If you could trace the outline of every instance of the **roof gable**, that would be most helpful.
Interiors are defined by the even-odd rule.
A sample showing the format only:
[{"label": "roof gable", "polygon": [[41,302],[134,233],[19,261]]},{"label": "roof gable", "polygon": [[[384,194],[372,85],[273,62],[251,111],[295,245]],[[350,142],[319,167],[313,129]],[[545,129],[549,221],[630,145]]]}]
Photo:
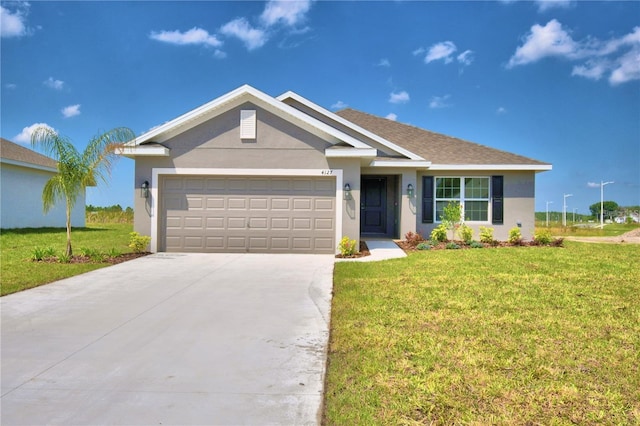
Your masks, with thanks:
[{"label": "roof gable", "polygon": [[11,164],[43,170],[57,172],[57,162],[49,157],[45,156],[25,147],[19,145],[3,138],[0,138],[0,161],[3,163]]},{"label": "roof gable", "polygon": [[376,116],[349,108],[336,112],[337,115],[425,158],[432,163],[430,169],[446,169],[459,168],[480,170],[501,168],[506,169],[541,170],[550,170],[552,165],[537,160],[460,139],[429,131],[413,126]]}]

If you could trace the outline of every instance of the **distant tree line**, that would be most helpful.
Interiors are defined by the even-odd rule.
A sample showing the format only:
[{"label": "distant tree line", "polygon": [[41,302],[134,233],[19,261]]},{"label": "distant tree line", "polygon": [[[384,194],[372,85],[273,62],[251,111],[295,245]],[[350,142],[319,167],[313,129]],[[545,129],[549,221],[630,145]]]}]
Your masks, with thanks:
[{"label": "distant tree line", "polygon": [[[619,206],[615,201],[604,201],[602,204],[604,212],[604,219],[614,220],[616,218],[625,218],[625,220],[632,217],[632,216],[637,218],[640,213],[640,206]],[[591,220],[599,221],[601,204],[599,201],[589,206],[589,209],[592,215],[579,214],[572,211],[567,211],[566,213],[568,222],[569,221],[581,222]],[[549,211],[549,219],[552,221],[557,220],[561,220],[562,216],[562,212],[553,211]],[[536,220],[541,221],[546,221],[546,212],[536,212],[535,215]]]},{"label": "distant tree line", "polygon": [[133,209],[131,207],[127,207],[123,211],[123,208],[118,204],[110,206],[103,207],[99,206],[95,206],[88,204],[85,208],[87,213],[94,212],[99,212],[118,213],[122,212],[129,213],[133,213]]}]

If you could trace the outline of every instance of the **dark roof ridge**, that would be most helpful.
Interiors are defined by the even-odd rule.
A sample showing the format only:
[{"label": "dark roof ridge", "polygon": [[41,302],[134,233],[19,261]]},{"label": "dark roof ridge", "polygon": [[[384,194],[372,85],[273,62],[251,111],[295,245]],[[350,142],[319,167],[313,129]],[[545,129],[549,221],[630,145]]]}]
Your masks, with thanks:
[{"label": "dark roof ridge", "polygon": [[41,167],[56,169],[58,164],[56,160],[13,142],[4,138],[0,138],[0,158]]}]

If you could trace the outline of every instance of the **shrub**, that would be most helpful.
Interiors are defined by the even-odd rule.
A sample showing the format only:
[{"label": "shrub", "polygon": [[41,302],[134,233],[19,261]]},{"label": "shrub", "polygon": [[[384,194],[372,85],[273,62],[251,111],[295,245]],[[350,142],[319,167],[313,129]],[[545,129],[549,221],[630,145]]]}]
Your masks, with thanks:
[{"label": "shrub", "polygon": [[352,256],[357,253],[356,241],[346,236],[344,236],[341,240],[338,247],[341,255],[344,257]]},{"label": "shrub", "polygon": [[450,242],[446,244],[445,248],[449,250],[452,249],[460,249],[460,246],[457,244],[453,242]]},{"label": "shrub", "polygon": [[533,239],[536,244],[541,245],[548,245],[552,242],[553,238],[549,229],[544,228],[542,229],[536,229],[534,233]]},{"label": "shrub", "polygon": [[495,240],[493,236],[494,228],[480,226],[480,241],[483,243],[489,244],[493,244]]},{"label": "shrub", "polygon": [[509,232],[508,242],[513,245],[520,245],[522,242],[522,237],[521,233],[520,228],[516,226],[510,229]]},{"label": "shrub", "polygon": [[441,242],[447,241],[447,229],[446,225],[442,224],[440,224],[440,225],[433,229],[430,236],[432,241]]},{"label": "shrub", "polygon": [[134,231],[130,233],[130,240],[129,247],[136,253],[141,253],[145,252],[151,240],[151,236],[144,236]]},{"label": "shrub", "polygon": [[92,261],[97,262],[101,262],[104,260],[104,256],[99,250],[87,248],[81,248],[80,250],[82,255],[91,259]]},{"label": "shrub", "polygon": [[412,246],[415,247],[420,243],[424,241],[424,239],[421,234],[412,232],[413,231],[409,231],[409,232],[405,234],[405,241]]},{"label": "shrub", "polygon": [[122,254],[119,250],[115,248],[112,248],[107,251],[107,256],[110,258],[114,258],[119,256]]},{"label": "shrub", "polygon": [[431,245],[427,242],[421,242],[416,245],[416,249],[419,250],[427,250],[431,249]]},{"label": "shrub", "polygon": [[71,259],[71,256],[66,253],[61,253],[58,257],[58,261],[61,263],[70,263]]},{"label": "shrub", "polygon": [[484,245],[481,243],[477,241],[471,241],[469,245],[471,249],[472,248],[484,248]]},{"label": "shrub", "polygon": [[473,229],[467,225],[463,223],[459,228],[458,230],[460,237],[465,243],[469,244],[473,239]]},{"label": "shrub", "polygon": [[442,223],[445,227],[447,229],[452,231],[452,240],[455,236],[455,231],[459,224],[461,220],[462,212],[462,207],[460,203],[456,202],[450,202],[443,208],[442,219]]},{"label": "shrub", "polygon": [[41,261],[55,256],[55,252],[53,248],[51,247],[37,247],[33,249],[31,259],[35,261]]}]

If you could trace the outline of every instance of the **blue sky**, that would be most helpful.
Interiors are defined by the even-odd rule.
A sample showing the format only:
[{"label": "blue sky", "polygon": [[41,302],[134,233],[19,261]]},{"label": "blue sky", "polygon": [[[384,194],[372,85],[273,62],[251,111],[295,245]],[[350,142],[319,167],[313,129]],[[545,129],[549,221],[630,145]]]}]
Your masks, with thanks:
[{"label": "blue sky", "polygon": [[[326,1],[210,2],[1,2],[1,137],[28,145],[30,129],[42,123],[71,138],[81,150],[98,131],[126,125],[139,134],[247,83],[274,97],[289,90],[331,110],[349,107],[552,163],[553,171],[537,174],[536,209],[562,210],[563,194],[574,194],[567,200],[568,212],[588,213],[588,205],[600,201],[600,180],[616,182],[605,187],[605,199],[624,205],[640,205],[640,2],[586,2],[558,1],[434,2],[330,2]],[[87,202],[93,205],[133,205],[133,160],[122,158],[114,170],[110,185],[88,189]]]}]

